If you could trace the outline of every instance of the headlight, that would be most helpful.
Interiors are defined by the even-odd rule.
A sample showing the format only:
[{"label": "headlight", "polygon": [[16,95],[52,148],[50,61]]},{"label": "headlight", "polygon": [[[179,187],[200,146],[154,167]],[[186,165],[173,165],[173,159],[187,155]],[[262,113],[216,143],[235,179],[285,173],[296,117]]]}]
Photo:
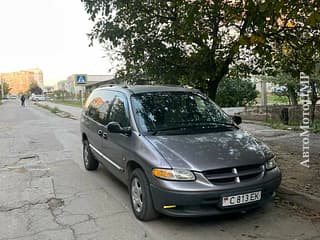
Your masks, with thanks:
[{"label": "headlight", "polygon": [[274,157],[270,159],[265,163],[265,168],[268,170],[270,170],[276,167],[275,157]]},{"label": "headlight", "polygon": [[195,180],[195,176],[192,172],[188,170],[176,169],[158,169],[156,168],[152,170],[152,174],[156,177],[163,179],[169,180],[182,181],[193,181]]}]

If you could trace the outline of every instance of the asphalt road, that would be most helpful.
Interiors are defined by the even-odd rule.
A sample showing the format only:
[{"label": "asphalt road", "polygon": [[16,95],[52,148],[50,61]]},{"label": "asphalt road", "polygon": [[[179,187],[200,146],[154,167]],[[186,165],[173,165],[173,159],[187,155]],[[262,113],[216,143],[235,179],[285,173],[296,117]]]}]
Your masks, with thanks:
[{"label": "asphalt road", "polygon": [[190,240],[199,239],[236,240],[251,239],[278,239],[285,240],[320,239],[320,222],[311,219],[280,204],[270,203],[264,207],[249,213],[218,217],[187,219],[177,219],[163,216],[153,222],[139,222],[132,214],[126,187],[109,174],[105,168],[101,167],[95,172],[87,172],[84,168],[82,162],[82,150],[78,120],[60,118],[44,109],[29,105],[25,108],[20,107],[18,101],[11,100],[0,105],[0,240],[9,239],[24,239],[28,240],[41,239],[129,239],[155,239],[164,240],[179,239]]}]

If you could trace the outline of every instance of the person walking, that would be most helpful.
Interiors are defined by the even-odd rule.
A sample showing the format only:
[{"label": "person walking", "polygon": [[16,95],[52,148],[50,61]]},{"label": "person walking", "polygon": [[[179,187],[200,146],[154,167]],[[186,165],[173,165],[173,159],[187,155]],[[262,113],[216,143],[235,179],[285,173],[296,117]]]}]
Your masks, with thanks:
[{"label": "person walking", "polygon": [[24,107],[25,107],[25,101],[26,99],[24,94],[23,94],[20,99],[21,101],[21,106]]}]

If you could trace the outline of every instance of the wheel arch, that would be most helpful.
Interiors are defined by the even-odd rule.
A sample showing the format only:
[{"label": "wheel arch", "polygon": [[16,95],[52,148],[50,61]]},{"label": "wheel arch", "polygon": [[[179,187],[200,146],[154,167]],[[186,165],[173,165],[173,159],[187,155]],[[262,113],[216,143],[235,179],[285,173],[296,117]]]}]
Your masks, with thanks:
[{"label": "wheel arch", "polygon": [[134,170],[138,168],[142,170],[145,175],[146,175],[145,169],[143,168],[141,164],[140,165],[137,161],[131,160],[127,162],[126,169],[127,174],[126,175],[127,183],[129,183],[129,179],[131,174]]}]

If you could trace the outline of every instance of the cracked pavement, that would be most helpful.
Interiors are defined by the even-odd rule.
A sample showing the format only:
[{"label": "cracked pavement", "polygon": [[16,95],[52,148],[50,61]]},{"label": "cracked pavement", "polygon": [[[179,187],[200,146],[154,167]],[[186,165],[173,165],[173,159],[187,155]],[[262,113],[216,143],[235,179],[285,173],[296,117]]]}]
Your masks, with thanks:
[{"label": "cracked pavement", "polygon": [[21,108],[18,101],[8,101],[0,106],[0,240],[11,239],[24,239],[28,240],[41,239],[140,239],[227,239],[272,239],[295,240],[320,239],[320,224],[319,219],[311,219],[306,216],[300,215],[280,204],[270,203],[264,207],[248,213],[229,216],[190,219],[172,218],[163,216],[153,222],[140,222],[136,220],[131,210],[127,188],[117,180],[102,166],[95,172],[85,172],[82,162],[82,150],[79,126],[79,121],[61,118],[43,109],[27,104],[27,108]]}]

